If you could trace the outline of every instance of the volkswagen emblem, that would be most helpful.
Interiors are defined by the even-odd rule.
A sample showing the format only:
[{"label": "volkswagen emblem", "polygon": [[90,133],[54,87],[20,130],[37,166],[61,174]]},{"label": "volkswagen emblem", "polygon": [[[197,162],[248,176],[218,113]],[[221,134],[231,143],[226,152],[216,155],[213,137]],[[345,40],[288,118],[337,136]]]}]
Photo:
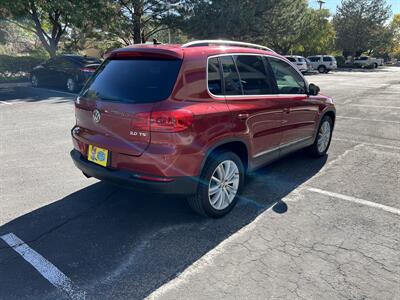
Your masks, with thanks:
[{"label": "volkswagen emblem", "polygon": [[95,109],[92,114],[93,121],[96,123],[99,123],[101,118],[101,114],[99,110]]}]

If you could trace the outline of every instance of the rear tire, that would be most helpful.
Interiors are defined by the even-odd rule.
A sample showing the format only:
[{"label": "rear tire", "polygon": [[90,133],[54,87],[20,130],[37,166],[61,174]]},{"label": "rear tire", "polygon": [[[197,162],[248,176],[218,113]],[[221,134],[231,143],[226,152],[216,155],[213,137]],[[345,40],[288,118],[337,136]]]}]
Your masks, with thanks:
[{"label": "rear tire", "polygon": [[331,141],[333,129],[333,121],[330,116],[324,116],[322,119],[317,132],[314,143],[309,147],[307,149],[308,152],[311,156],[316,157],[320,157],[326,155],[327,152],[329,148]]},{"label": "rear tire", "polygon": [[245,173],[245,169],[241,160],[234,152],[220,152],[208,158],[201,175],[197,193],[189,198],[188,197],[188,202],[192,209],[199,214],[210,217],[215,218],[223,217],[231,211],[236,204],[244,183]]},{"label": "rear tire", "polygon": [[326,71],[326,67],[322,65],[318,67],[318,72],[321,73],[325,73]]}]

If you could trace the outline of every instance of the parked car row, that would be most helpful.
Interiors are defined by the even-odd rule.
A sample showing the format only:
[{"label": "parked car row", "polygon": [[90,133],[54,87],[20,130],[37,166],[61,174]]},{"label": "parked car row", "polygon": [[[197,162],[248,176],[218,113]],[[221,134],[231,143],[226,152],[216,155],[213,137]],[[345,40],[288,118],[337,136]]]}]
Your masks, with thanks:
[{"label": "parked car row", "polygon": [[101,63],[99,59],[93,57],[74,55],[59,55],[35,67],[31,73],[31,83],[33,87],[39,87],[43,86],[50,87],[63,88],[70,92],[76,92],[80,90],[86,81],[96,70]]},{"label": "parked car row", "polygon": [[329,71],[337,69],[337,62],[334,56],[326,55],[321,55],[309,56],[307,59],[301,56],[291,55],[284,56],[295,65],[299,71],[303,73],[310,72],[316,70],[320,73],[328,73]]}]

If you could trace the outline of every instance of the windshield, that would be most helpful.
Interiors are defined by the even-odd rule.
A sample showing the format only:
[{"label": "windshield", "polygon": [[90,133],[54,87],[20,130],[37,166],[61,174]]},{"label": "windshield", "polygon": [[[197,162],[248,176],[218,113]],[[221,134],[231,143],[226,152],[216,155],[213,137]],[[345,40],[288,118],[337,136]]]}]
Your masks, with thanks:
[{"label": "windshield", "polygon": [[82,91],[81,96],[91,99],[100,99],[110,101],[134,103],[144,103],[161,101],[169,97],[176,80],[181,64],[181,60],[153,60],[147,59],[135,60],[131,59],[129,60],[108,60],[103,63],[95,74]]}]

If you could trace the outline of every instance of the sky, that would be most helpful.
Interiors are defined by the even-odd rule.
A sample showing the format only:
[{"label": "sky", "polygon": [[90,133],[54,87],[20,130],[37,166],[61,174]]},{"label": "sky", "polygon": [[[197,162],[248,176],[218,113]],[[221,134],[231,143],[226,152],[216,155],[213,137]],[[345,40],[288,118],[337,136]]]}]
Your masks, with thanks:
[{"label": "sky", "polygon": [[[332,13],[335,13],[337,5],[341,4],[341,0],[323,0],[326,1],[326,4],[324,4],[324,7],[330,9]],[[400,13],[400,0],[387,0],[387,1],[392,7],[393,14],[394,13]],[[310,6],[315,8],[319,7],[317,0],[309,0]]]}]

